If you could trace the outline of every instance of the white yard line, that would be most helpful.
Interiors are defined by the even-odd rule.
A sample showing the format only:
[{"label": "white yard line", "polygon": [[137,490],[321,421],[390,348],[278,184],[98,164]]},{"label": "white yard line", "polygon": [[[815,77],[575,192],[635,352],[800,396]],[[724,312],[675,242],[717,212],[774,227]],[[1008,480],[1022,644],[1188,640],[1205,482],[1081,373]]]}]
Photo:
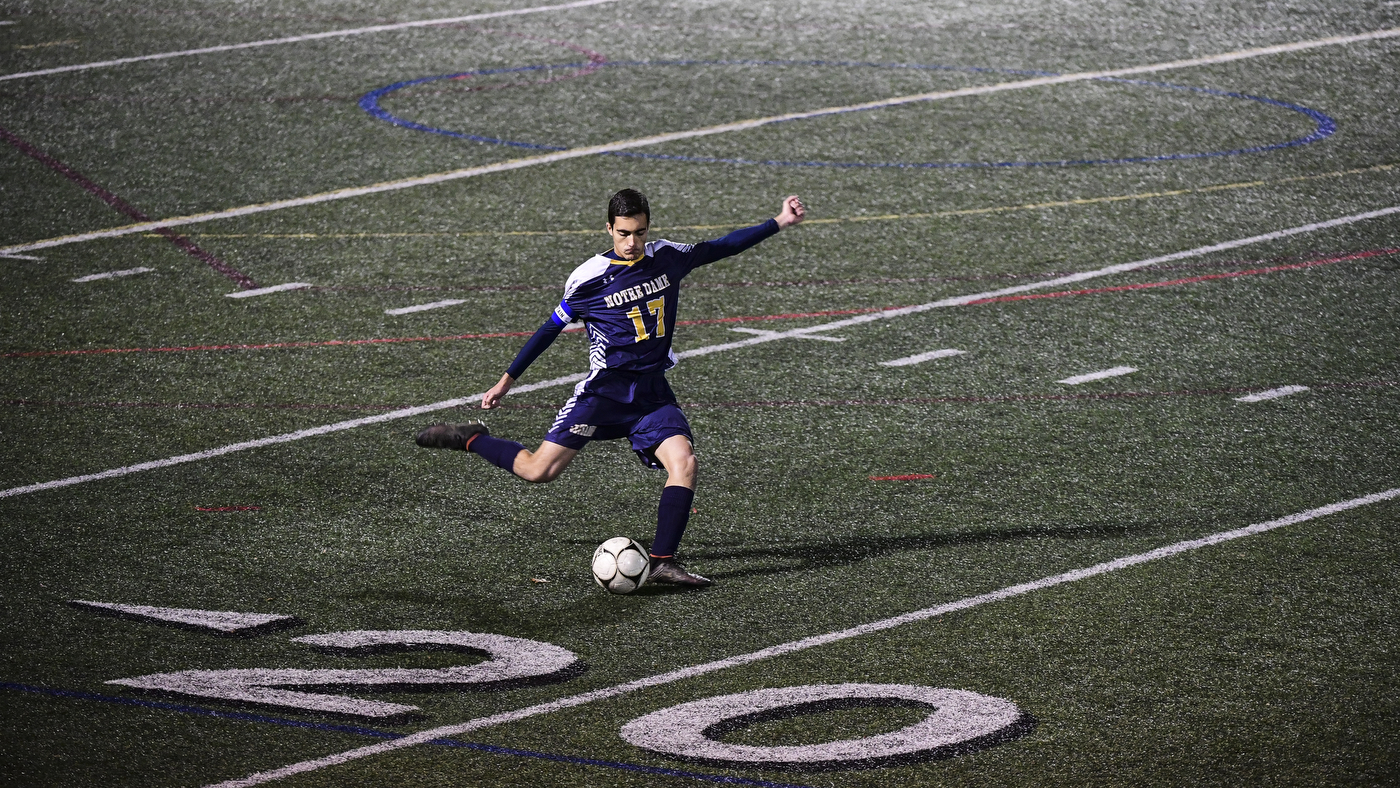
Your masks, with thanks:
[{"label": "white yard line", "polygon": [[1056,381],[1062,384],[1075,385],[1103,379],[1131,374],[1138,371],[1136,367],[1120,366],[1104,370],[1073,376]]},{"label": "white yard line", "polygon": [[[962,305],[988,298],[1046,288],[1132,270],[1166,261],[1182,259],[1326,228],[1336,227],[1368,219],[1400,212],[1400,206],[1388,208],[1193,249],[998,290],[944,299],[930,303],[866,314],[818,325],[778,332],[770,332],[742,340],[690,349],[676,354],[680,358],[692,358],[788,338],[807,338],[809,334],[942,308]],[[377,415],[230,445],[195,453],[80,476],[0,490],[0,498],[115,477],[223,455],[230,453],[433,412],[480,401],[480,394],[469,397],[393,411]],[[587,373],[578,374],[513,388],[518,393],[574,383],[584,378]]]},{"label": "white yard line", "polygon": [[879,362],[882,366],[904,366],[916,364],[935,359],[948,357],[965,354],[966,351],[950,348],[932,351],[924,353],[887,361]]},{"label": "white yard line", "polygon": [[504,713],[416,732],[404,737],[290,765],[209,786],[213,788],[246,788],[288,777],[503,724],[509,723],[707,674],[932,619],[944,615],[1125,569],[1130,567],[1352,509],[1400,497],[1400,487],[1324,506],[1276,519],[1173,544],[1164,547],[986,593],[833,632],[776,645],[750,653],[685,668]]},{"label": "white yard line", "polygon": [[705,136],[748,130],[776,123],[919,102],[942,100],[1112,77],[1117,77],[1228,62],[1265,55],[1390,38],[1400,36],[1400,27],[1357,35],[1325,38],[1178,61],[1102,71],[1081,72],[937,92],[909,95],[853,105],[790,113],[571,149],[484,165],[356,187],[350,187],[301,197],[134,224],[1,247],[0,255],[147,232],[160,228],[182,226],[411,188],[558,162]]},{"label": "white yard line", "polygon": [[81,283],[112,278],[129,276],[154,271],[155,269],[147,267],[136,267],[138,268],[127,269],[102,273],[88,275],[72,279],[71,281],[77,283]]},{"label": "white yard line", "polygon": [[1309,387],[1301,385],[1290,385],[1235,398],[1236,401],[1250,403],[1269,400],[1307,391]]},{"label": "white yard line", "polygon": [[400,308],[385,310],[384,314],[391,315],[401,315],[458,305],[466,303],[466,299],[448,299],[427,303]]},{"label": "white yard line", "polygon": [[432,19],[377,25],[365,27],[300,35],[235,44],[221,45],[63,66],[31,71],[0,75],[0,81],[5,81],[70,72],[112,67],[132,63],[247,49],[331,38],[347,37],[367,34],[458,23],[584,7],[613,2],[617,0],[578,0],[570,3]]},{"label": "white yard line", "polygon": [[168,622],[226,633],[245,631],[274,624],[295,622],[296,618],[287,615],[156,607],[150,606],[110,603],[81,600],[71,600],[69,604],[77,607],[120,614],[143,619]]},{"label": "white yard line", "polygon": [[264,295],[272,293],[303,289],[311,287],[311,283],[297,282],[290,282],[271,286],[247,290],[237,291],[225,294],[225,297],[239,299]]},{"label": "white yard line", "polygon": [[[365,417],[228,445],[207,450],[69,478],[0,490],[0,498],[63,487],[86,482],[118,477],[140,472],[208,459],[240,451],[295,441],[302,439],[425,414],[479,402],[482,396],[478,394]],[[574,383],[586,377],[586,373],[578,373],[560,378],[513,388],[513,392],[522,392]]]}]

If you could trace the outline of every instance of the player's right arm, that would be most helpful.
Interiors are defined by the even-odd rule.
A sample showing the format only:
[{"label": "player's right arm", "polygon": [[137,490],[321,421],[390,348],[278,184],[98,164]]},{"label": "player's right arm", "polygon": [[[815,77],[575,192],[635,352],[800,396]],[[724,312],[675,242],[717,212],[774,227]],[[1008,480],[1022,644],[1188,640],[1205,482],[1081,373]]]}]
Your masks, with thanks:
[{"label": "player's right arm", "polygon": [[482,396],[481,409],[491,409],[496,407],[515,382],[524,372],[555,340],[567,324],[573,320],[574,315],[566,300],[561,302],[551,313],[549,318],[528,340],[499,382]]}]

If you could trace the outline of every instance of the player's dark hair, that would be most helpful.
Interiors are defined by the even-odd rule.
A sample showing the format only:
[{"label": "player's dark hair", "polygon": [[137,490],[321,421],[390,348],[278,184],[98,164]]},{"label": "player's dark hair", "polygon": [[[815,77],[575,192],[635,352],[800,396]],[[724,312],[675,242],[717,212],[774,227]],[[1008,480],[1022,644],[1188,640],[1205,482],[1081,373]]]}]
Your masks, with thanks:
[{"label": "player's dark hair", "polygon": [[644,195],[634,189],[623,189],[614,194],[609,202],[608,211],[608,225],[612,226],[618,216],[627,216],[645,215],[649,224],[650,216],[648,201]]}]

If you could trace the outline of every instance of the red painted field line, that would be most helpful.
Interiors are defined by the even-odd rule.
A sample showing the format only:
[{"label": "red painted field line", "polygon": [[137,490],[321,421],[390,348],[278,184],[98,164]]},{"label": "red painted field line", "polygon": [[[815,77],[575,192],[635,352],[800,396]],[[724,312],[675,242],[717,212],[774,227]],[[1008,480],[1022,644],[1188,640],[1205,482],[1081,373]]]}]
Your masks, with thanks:
[{"label": "red painted field line", "polygon": [[1192,283],[1290,270],[1294,270],[1346,261],[1400,253],[1400,248],[1385,248],[1329,257],[1303,262],[1242,271],[1221,273],[1157,282],[1099,288],[1006,296],[970,301],[968,305],[1062,297],[1066,296],[1128,291]]},{"label": "red painted field line", "polygon": [[223,507],[195,507],[196,511],[205,512],[220,512],[241,511],[260,510],[261,506],[227,506]]},{"label": "red painted field line", "polygon": [[904,475],[884,476],[869,476],[870,481],[907,481],[936,478],[934,474],[908,474]]},{"label": "red painted field line", "polygon": [[[468,334],[431,337],[411,337],[248,344],[237,344],[136,348],[106,348],[48,351],[19,351],[0,354],[3,358],[126,353],[249,350],[442,341],[530,336],[534,332],[498,332],[482,334]],[[1010,296],[972,301],[968,305],[1008,301],[1126,291],[1306,268],[1346,261],[1400,253],[1398,247],[1370,250],[1326,257],[1298,263],[1151,283],[1040,294]],[[680,321],[675,325],[702,325],[860,314],[901,309],[896,306],[807,312]]]},{"label": "red painted field line", "polygon": [[[405,337],[249,344],[235,344],[133,348],[104,348],[49,351],[27,351],[4,353],[4,358],[76,355],[162,352],[254,350],[422,342],[432,342],[530,336],[534,333],[526,331],[439,336]],[[854,310],[834,310],[818,312],[724,318],[687,321],[678,321],[676,325],[695,325],[843,315],[879,311],[884,308],[863,308]]]},{"label": "red painted field line", "polygon": [[[681,403],[681,407],[689,409],[759,407],[816,407],[884,405],[891,406],[934,404],[990,404],[1012,402],[1128,399],[1154,397],[1207,396],[1243,394],[1269,390],[1275,386],[1252,386],[1194,390],[1174,390],[1158,392],[1136,391],[1087,394],[1066,394],[932,397],[928,398],[700,402]],[[0,406],[198,409],[391,410],[403,409],[404,405],[271,403],[195,403],[20,400],[0,400]],[[1308,388],[1316,390],[1330,390],[1400,386],[1400,381],[1377,380],[1345,383],[1312,383]],[[555,410],[558,406],[551,404],[504,403],[496,407],[505,410]]]},{"label": "red painted field line", "polygon": [[[152,221],[149,216],[75,170],[0,126],[0,137],[19,150],[66,177],[126,216],[141,222]],[[158,228],[154,232],[166,238],[183,251],[196,258],[233,281],[243,289],[255,289],[258,285],[249,277],[200,247],[184,236],[168,228]]]}]

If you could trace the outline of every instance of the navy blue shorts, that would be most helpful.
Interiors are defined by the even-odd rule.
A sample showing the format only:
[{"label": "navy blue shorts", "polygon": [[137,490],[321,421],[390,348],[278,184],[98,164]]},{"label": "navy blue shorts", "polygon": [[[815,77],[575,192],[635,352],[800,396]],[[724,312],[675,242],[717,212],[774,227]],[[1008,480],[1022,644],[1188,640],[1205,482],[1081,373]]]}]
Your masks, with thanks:
[{"label": "navy blue shorts", "polygon": [[653,454],[655,448],[670,437],[682,434],[693,441],[690,425],[677,404],[668,383],[661,373],[639,376],[609,371],[593,376],[579,384],[574,395],[562,407],[544,440],[578,450],[595,440],[611,440],[627,437],[641,461],[649,467],[658,469],[662,467]]}]

